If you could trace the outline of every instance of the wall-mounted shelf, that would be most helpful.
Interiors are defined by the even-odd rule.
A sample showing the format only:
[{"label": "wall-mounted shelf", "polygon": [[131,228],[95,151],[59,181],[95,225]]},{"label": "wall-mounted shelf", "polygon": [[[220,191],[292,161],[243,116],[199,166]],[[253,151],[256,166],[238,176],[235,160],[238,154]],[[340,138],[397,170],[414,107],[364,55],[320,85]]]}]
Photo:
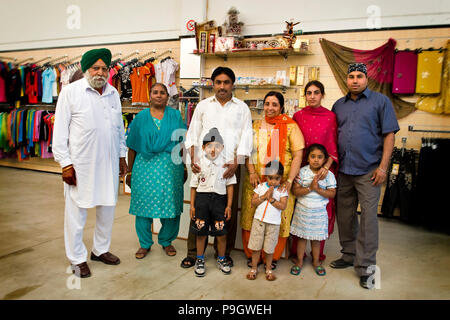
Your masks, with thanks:
[{"label": "wall-mounted shelf", "polygon": [[[297,89],[297,87],[295,86],[273,85],[275,84],[267,85],[252,85],[236,84],[238,85],[234,85],[233,90],[245,90],[247,93],[249,90],[258,89],[263,89],[268,90],[272,89],[276,90],[280,90],[284,93],[289,89]],[[198,88],[212,90],[214,86],[210,85],[193,85],[193,87],[197,87]]]},{"label": "wall-mounted shelf", "polygon": [[279,55],[286,59],[291,55],[312,55],[311,51],[305,50],[283,49],[275,49],[253,50],[249,49],[247,50],[235,50],[222,52],[208,53],[193,53],[193,54],[206,57],[216,57],[223,58],[225,62],[230,57],[256,57],[273,56],[277,56]]}]

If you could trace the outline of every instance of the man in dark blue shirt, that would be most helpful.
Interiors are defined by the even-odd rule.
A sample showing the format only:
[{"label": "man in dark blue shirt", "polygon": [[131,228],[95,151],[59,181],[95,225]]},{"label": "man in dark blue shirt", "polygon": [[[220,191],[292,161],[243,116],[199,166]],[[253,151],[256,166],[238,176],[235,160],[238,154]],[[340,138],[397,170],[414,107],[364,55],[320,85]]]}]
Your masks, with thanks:
[{"label": "man in dark blue shirt", "polygon": [[[338,147],[340,164],[337,182],[337,219],[342,257],[329,265],[334,268],[345,268],[353,265],[360,278],[360,285],[365,288],[370,288],[374,287],[373,276],[376,265],[376,254],[378,247],[378,227],[377,212],[381,186],[386,180],[386,173],[394,145],[394,136],[399,127],[391,101],[385,95],[368,89],[367,69],[364,63],[349,64],[347,78],[347,85],[349,93],[334,103],[332,110],[336,115],[338,126]],[[358,203],[361,207],[360,223],[358,223],[357,211]]]}]

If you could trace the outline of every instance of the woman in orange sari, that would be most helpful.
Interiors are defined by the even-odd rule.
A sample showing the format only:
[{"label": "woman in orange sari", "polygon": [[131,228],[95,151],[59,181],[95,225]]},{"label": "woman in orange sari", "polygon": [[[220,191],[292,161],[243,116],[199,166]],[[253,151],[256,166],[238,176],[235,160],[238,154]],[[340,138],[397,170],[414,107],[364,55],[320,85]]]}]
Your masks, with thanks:
[{"label": "woman in orange sari", "polygon": [[[251,257],[252,253],[248,246],[248,242],[253,219],[256,208],[251,206],[251,199],[253,195],[253,191],[258,184],[264,181],[263,171],[266,163],[273,160],[277,160],[281,162],[284,167],[283,183],[280,188],[286,188],[289,192],[288,203],[286,208],[282,213],[279,237],[273,256],[272,269],[276,268],[278,259],[282,256],[289,234],[291,220],[295,202],[295,198],[291,192],[291,187],[293,182],[299,171],[304,145],[304,138],[296,122],[284,114],[284,98],[282,94],[271,90],[264,98],[264,107],[265,119],[254,121],[253,126],[254,133],[253,140],[253,152],[250,158],[246,160],[246,165],[247,171],[244,180],[240,222],[242,229],[242,236],[244,251],[248,260],[248,266],[251,267]],[[264,254],[262,250],[262,259],[264,262]]]}]

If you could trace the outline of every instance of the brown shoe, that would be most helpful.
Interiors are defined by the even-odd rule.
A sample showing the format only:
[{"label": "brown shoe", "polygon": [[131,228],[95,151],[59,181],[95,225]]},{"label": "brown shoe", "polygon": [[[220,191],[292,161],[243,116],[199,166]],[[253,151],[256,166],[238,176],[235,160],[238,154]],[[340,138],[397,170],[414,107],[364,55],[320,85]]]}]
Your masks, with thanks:
[{"label": "brown shoe", "polygon": [[162,246],[165,252],[168,256],[175,256],[177,252],[176,251],[176,250],[173,245],[170,245],[166,247]]},{"label": "brown shoe", "polygon": [[136,259],[142,259],[149,253],[151,249],[139,248],[137,252],[135,254]]},{"label": "brown shoe", "polygon": [[84,263],[70,266],[72,267],[72,272],[77,276],[81,278],[86,278],[91,276],[91,273],[87,263],[86,262],[82,262]]},{"label": "brown shoe", "polygon": [[97,256],[93,253],[91,251],[91,260],[96,261],[100,261],[106,264],[111,265],[116,265],[120,263],[120,259],[116,256],[109,252],[104,253],[99,256]]}]

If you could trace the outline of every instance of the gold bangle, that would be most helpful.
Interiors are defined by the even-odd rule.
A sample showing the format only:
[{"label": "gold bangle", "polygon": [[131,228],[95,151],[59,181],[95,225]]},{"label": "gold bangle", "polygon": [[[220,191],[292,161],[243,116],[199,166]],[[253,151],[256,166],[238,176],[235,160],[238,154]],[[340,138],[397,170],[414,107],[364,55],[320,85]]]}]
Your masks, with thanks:
[{"label": "gold bangle", "polygon": [[325,168],[328,172],[329,168],[328,167],[324,166],[322,167]]},{"label": "gold bangle", "polygon": [[256,172],[252,172],[248,174],[252,175],[250,174],[256,174]]},{"label": "gold bangle", "polygon": [[293,181],[291,179],[287,179],[287,182],[292,184]]},{"label": "gold bangle", "polygon": [[69,166],[62,168],[63,173],[64,172],[67,171],[72,168],[73,168],[73,165],[69,165]]},{"label": "gold bangle", "polygon": [[132,175],[132,172],[127,172],[126,175]]}]

